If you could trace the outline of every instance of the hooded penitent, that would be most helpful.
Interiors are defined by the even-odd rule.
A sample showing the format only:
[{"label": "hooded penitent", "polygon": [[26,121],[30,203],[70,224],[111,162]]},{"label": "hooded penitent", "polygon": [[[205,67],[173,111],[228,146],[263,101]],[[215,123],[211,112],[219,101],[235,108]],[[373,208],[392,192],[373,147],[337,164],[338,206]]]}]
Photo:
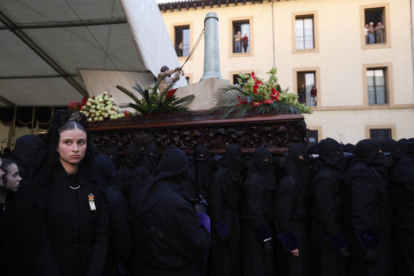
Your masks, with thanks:
[{"label": "hooded penitent", "polygon": [[[287,157],[286,162],[286,166],[284,174],[290,177],[294,185],[305,195],[308,195],[310,192],[310,163],[306,149],[306,147],[302,144],[296,143],[298,144],[292,144],[289,148]],[[301,155],[303,159],[299,158]]]},{"label": "hooded penitent", "polygon": [[149,178],[137,201],[137,207],[133,209],[132,229],[133,234],[136,238],[136,251],[133,264],[140,263],[142,270],[138,267],[134,275],[141,275],[144,271],[144,275],[197,275],[196,260],[201,259],[210,247],[209,222],[208,216],[204,214],[197,214],[194,208],[185,197],[183,179],[187,177],[188,161],[186,154],[181,149],[170,147],[164,152],[157,169],[157,175]]},{"label": "hooded penitent", "polygon": [[276,189],[276,183],[275,176],[273,168],[272,155],[269,150],[265,147],[259,147],[254,151],[253,156],[253,163],[251,169],[252,172],[256,171],[260,174],[261,178],[267,189],[272,190]]},{"label": "hooded penitent", "polygon": [[125,160],[128,166],[132,168],[135,168],[139,166],[140,162],[140,151],[138,147],[136,146],[130,146],[127,150],[125,156]]},{"label": "hooded penitent", "polygon": [[143,190],[138,199],[138,207],[141,213],[143,213],[149,210],[160,200],[167,194],[176,191],[184,191],[183,178],[187,177],[188,163],[188,159],[185,153],[181,150],[175,147],[169,147],[164,153],[157,168],[157,175],[153,178],[149,178]]},{"label": "hooded penitent", "polygon": [[230,173],[234,181],[240,181],[241,177],[242,159],[242,152],[239,146],[230,144],[226,148],[225,155],[222,162],[223,167],[225,167]]},{"label": "hooded penitent", "polygon": [[365,139],[357,143],[355,150],[355,157],[361,162],[371,167],[379,166],[384,165],[384,156],[381,151],[379,143],[373,140]]},{"label": "hooded penitent", "polygon": [[29,168],[33,162],[34,160],[34,156],[39,147],[41,143],[41,139],[37,136],[33,135],[26,135],[21,137],[16,140],[15,149],[12,158],[16,160],[23,170],[24,174],[29,172]]},{"label": "hooded penitent", "polygon": [[109,157],[115,168],[116,169],[118,168],[119,162],[119,152],[117,148],[113,147],[108,147],[105,152],[105,155]]},{"label": "hooded penitent", "polygon": [[[307,154],[306,147],[302,144],[294,144],[289,147],[287,156],[286,167],[284,174],[279,183],[276,191],[275,208],[275,214],[274,219],[278,234],[278,238],[281,242],[286,253],[280,252],[281,254],[277,256],[280,261],[279,265],[284,267],[292,275],[306,275],[310,261],[308,246],[308,234],[307,225],[309,220],[311,188],[310,190],[311,176],[310,163],[308,158],[306,158]],[[299,257],[292,257],[290,250],[299,249]]]},{"label": "hooded penitent", "polygon": [[349,143],[347,144],[343,147],[343,152],[345,156],[345,157],[349,157],[354,155],[355,149],[355,145]]},{"label": "hooded penitent", "polygon": [[159,156],[159,150],[156,143],[155,142],[151,142],[153,143],[148,144],[145,150],[145,152],[141,165],[145,166],[147,168],[150,175],[154,175],[157,167],[157,164]]},{"label": "hooded penitent", "polygon": [[336,140],[329,138],[322,140],[319,144],[319,162],[322,167],[326,167],[332,171],[338,180],[343,180],[344,175],[346,171],[346,161],[340,147],[340,144]]},{"label": "hooded penitent", "polygon": [[213,165],[209,152],[208,148],[203,145],[199,144],[195,150],[195,156],[193,171],[194,176],[193,177],[195,181],[196,185],[198,185],[198,193],[202,195],[205,200],[209,203],[210,201],[209,188],[210,188],[213,172]]}]

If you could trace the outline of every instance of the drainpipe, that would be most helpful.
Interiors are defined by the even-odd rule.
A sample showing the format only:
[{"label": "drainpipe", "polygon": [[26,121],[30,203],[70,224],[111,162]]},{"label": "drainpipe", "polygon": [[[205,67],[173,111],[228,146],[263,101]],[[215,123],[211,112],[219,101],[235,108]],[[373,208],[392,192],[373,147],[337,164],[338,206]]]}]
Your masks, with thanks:
[{"label": "drainpipe", "polygon": [[410,18],[411,30],[410,28],[411,34],[411,40],[412,54],[412,58],[413,76],[413,84],[414,82],[414,44],[413,27],[413,5],[412,0],[410,0]]},{"label": "drainpipe", "polygon": [[[272,32],[273,48],[273,67],[277,67],[275,65],[275,37],[274,20],[274,0],[272,0]],[[413,67],[414,65],[414,59],[413,61]],[[409,0],[411,1],[413,0]]]}]

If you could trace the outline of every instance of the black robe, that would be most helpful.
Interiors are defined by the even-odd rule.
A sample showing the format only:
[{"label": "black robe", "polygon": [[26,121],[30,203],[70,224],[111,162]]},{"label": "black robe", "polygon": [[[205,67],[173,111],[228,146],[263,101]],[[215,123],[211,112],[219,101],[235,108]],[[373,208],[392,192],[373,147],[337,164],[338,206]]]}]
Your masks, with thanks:
[{"label": "black robe", "polygon": [[[104,195],[97,183],[91,182],[83,177],[82,171],[79,172],[79,177],[77,183],[81,187],[77,189],[72,189],[68,186],[74,185],[64,169],[59,162],[56,166],[51,179],[52,183],[49,185],[50,191],[44,206],[44,215],[40,217],[40,231],[37,239],[39,246],[38,251],[34,259],[35,271],[35,275],[61,276],[65,275],[69,276],[76,275],[102,275],[106,255],[108,250],[108,225],[107,212]],[[96,210],[91,210],[90,203],[92,197],[95,204]]]},{"label": "black robe", "polygon": [[[243,186],[243,233],[242,237],[243,243],[243,276],[253,275],[251,276],[260,275],[273,275],[274,271],[274,256],[273,237],[271,229],[273,226],[274,189],[267,187],[259,171],[255,171],[248,174]],[[274,183],[272,187],[276,187],[276,180],[274,176],[273,165],[269,171],[273,176]],[[271,156],[269,162],[271,165]],[[266,242],[270,244],[265,245]]]},{"label": "black robe", "polygon": [[142,254],[137,256],[144,259],[134,259],[134,262],[141,263],[141,271],[134,271],[134,275],[183,275],[194,276],[199,274],[196,264],[197,259],[201,261],[210,248],[209,219],[207,215],[198,213],[185,197],[183,179],[188,168],[188,161],[186,155],[179,149],[170,146],[165,152],[158,168],[160,173],[152,179],[147,179],[148,183],[138,198],[137,204],[133,210],[133,220],[136,220],[134,234],[139,233],[136,238],[141,239],[140,244]]},{"label": "black robe", "polygon": [[405,157],[398,162],[392,172],[392,181],[389,190],[394,213],[394,220],[395,226],[393,236],[396,275],[403,276],[414,275],[414,194],[414,158]]},{"label": "black robe", "polygon": [[229,171],[225,168],[220,166],[214,175],[210,190],[211,213],[212,223],[214,225],[212,233],[211,266],[211,275],[220,275],[233,276],[241,275],[241,255],[240,232],[241,230],[239,216],[239,192],[241,185],[240,181],[234,181]]},{"label": "black robe", "polygon": [[[352,265],[352,275],[371,276],[392,275],[392,265],[391,242],[390,238],[392,218],[389,197],[386,185],[377,172],[372,168],[356,159],[351,166],[346,176],[347,192],[348,201],[351,205],[350,207],[352,218],[352,229],[355,234],[351,236]],[[376,255],[373,261],[367,261],[366,257],[367,253]]]},{"label": "black robe", "polygon": [[313,169],[315,173],[312,182],[312,190],[313,196],[312,209],[311,236],[312,267],[313,275],[347,275],[349,263],[341,258],[340,250],[349,252],[346,247],[347,243],[345,239],[343,198],[344,177],[346,170],[346,160],[341,151],[341,147],[338,142],[330,138],[321,141],[318,146],[319,154],[319,160]]},{"label": "black robe", "polygon": [[[275,207],[275,215],[274,219],[276,228],[278,233],[278,240],[281,240],[277,244],[278,253],[277,257],[278,275],[288,276],[293,275],[310,275],[310,262],[308,228],[310,209],[310,198],[311,194],[310,187],[310,160],[307,158],[299,159],[300,156],[306,157],[306,149],[304,145],[300,144],[293,144],[289,149],[286,161],[286,168],[283,176],[276,190]],[[299,256],[293,256],[291,251],[295,249],[299,249]]]},{"label": "black robe", "polygon": [[129,208],[122,194],[119,190],[116,178],[116,171],[109,157],[99,154],[96,157],[96,167],[106,187],[105,196],[108,213],[109,227],[109,249],[105,264],[104,275],[112,276],[121,275],[125,275],[129,270],[132,244],[130,231],[129,218]]}]

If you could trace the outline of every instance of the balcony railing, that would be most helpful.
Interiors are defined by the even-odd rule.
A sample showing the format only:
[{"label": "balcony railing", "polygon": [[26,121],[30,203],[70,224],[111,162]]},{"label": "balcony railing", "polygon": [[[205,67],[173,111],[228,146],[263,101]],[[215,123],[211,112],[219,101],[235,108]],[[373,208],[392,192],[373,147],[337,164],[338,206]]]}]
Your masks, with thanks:
[{"label": "balcony railing", "polygon": [[314,49],[314,36],[312,35],[308,36],[296,36],[296,50],[303,50],[310,49]]},{"label": "balcony railing", "polygon": [[310,92],[298,92],[299,100],[298,98],[299,103],[305,104],[307,106],[317,106],[317,97],[311,97],[311,96]]},{"label": "balcony railing", "polygon": [[388,102],[387,96],[388,92],[385,85],[376,85],[374,86],[368,86],[368,97],[369,103],[370,105],[381,104],[387,104]]},{"label": "balcony railing", "polygon": [[190,44],[182,44],[182,48],[181,50],[180,45],[175,45],[175,49],[178,57],[184,57],[189,56],[190,50]]}]

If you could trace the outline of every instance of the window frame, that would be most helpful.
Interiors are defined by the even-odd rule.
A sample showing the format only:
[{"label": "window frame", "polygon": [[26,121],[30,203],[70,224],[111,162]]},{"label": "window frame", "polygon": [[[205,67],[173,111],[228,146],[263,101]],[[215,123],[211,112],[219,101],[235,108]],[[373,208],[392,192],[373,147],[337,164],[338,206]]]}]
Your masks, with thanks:
[{"label": "window frame", "polygon": [[[254,45],[253,16],[246,16],[242,17],[239,17],[229,18],[229,44],[229,58],[240,57],[249,57],[254,56]],[[240,21],[249,21],[249,26],[250,38],[249,36],[250,42],[250,52],[248,53],[234,53],[233,50],[234,49],[233,42],[234,37],[233,32],[234,34],[233,27],[233,23]]]},{"label": "window frame", "polygon": [[317,131],[318,133],[318,144],[322,139],[322,126],[307,126],[307,144],[309,147],[309,142],[308,131]]},{"label": "window frame", "polygon": [[[188,21],[186,22],[181,22],[171,23],[171,38],[174,49],[175,51],[175,45],[176,32],[176,28],[180,27],[189,26],[190,36],[190,52],[193,46],[193,23],[192,21]],[[187,56],[179,56],[177,55],[179,61],[184,61],[189,57]],[[193,56],[192,57],[191,55],[190,60],[193,60]]]},{"label": "window frame", "polygon": [[[361,5],[360,8],[360,16],[361,48],[362,50],[379,49],[387,48],[391,48],[391,34],[390,11],[390,7],[389,3],[378,3],[380,4]],[[384,10],[384,21],[383,25],[385,26],[386,32],[385,43],[377,44],[366,44],[365,41],[366,40],[365,35],[365,10],[370,9],[376,9],[378,8],[383,8]]]},{"label": "window frame", "polygon": [[[293,54],[314,53],[319,53],[319,24],[318,11],[314,10],[316,11],[296,12],[292,12],[291,17],[291,26],[292,46],[292,52]],[[306,18],[307,17],[313,17],[314,47],[313,49],[309,49],[299,50],[296,49],[296,19],[302,18]]]},{"label": "window frame", "polygon": [[370,132],[372,130],[391,129],[391,133],[392,139],[397,140],[397,138],[396,125],[366,125],[365,128],[365,138],[367,139],[371,139]]},{"label": "window frame", "polygon": [[235,71],[230,71],[229,74],[229,82],[234,85],[236,85],[233,81],[233,79],[234,75],[238,75],[239,73],[246,74],[250,74],[255,70],[239,70]]},{"label": "window frame", "polygon": [[298,93],[298,83],[297,85],[298,77],[298,73],[313,72],[314,70],[315,74],[315,81],[317,92],[317,102],[316,106],[306,106],[311,108],[312,110],[316,110],[317,108],[322,106],[321,97],[321,91],[322,91],[320,78],[321,79],[320,67],[307,67],[305,68],[293,68],[293,93]]},{"label": "window frame", "polygon": [[[392,63],[379,63],[377,64],[363,64],[362,66],[363,82],[363,105],[367,107],[374,108],[380,106],[389,106],[394,104],[393,78],[393,70]],[[385,79],[386,89],[388,93],[387,96],[387,103],[385,104],[369,104],[368,86],[367,79],[367,72],[368,70],[372,70],[375,69],[384,69],[385,71]]]},{"label": "window frame", "polygon": [[189,82],[188,85],[194,84],[193,83],[193,73],[185,73],[184,76],[186,79],[188,77],[189,78]]}]

